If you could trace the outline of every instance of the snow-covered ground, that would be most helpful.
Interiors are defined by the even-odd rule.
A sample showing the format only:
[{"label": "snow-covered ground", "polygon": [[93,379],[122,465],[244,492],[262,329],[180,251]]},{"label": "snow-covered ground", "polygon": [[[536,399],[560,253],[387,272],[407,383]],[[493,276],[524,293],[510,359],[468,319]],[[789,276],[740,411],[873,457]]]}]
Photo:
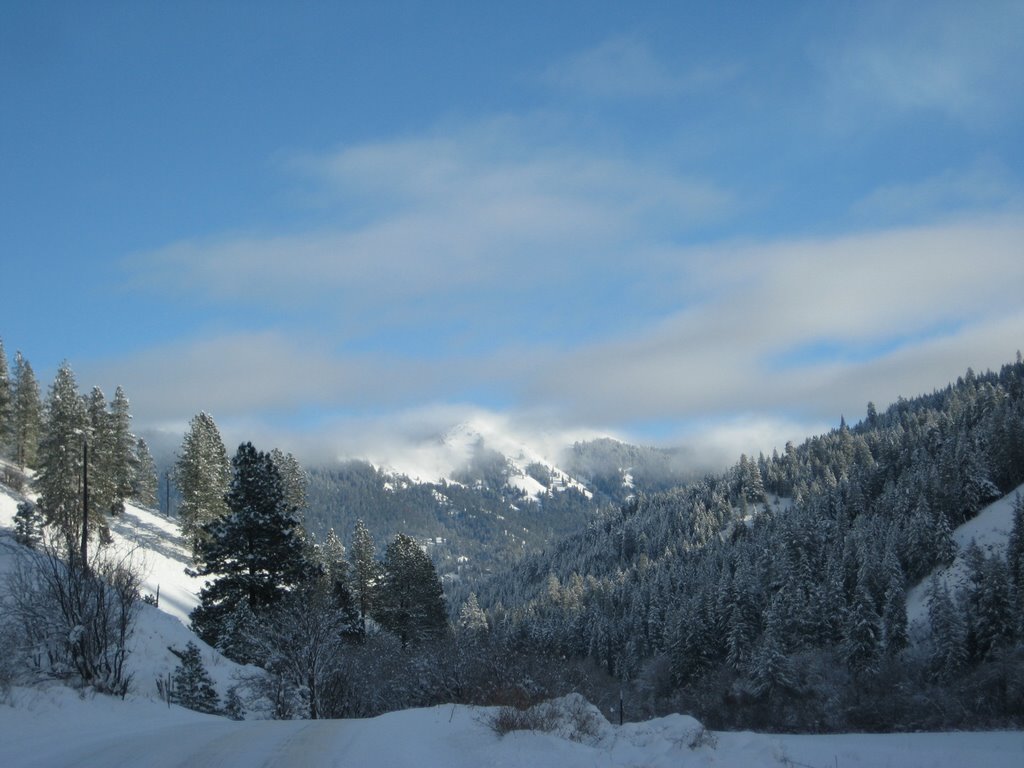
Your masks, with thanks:
[{"label": "snow-covered ground", "polygon": [[617,727],[602,721],[595,737],[579,742],[551,733],[513,732],[500,737],[486,723],[493,709],[448,706],[402,711],[367,720],[234,722],[149,702],[126,702],[102,697],[82,698],[62,687],[47,691],[19,690],[14,693],[14,707],[0,706],[0,758],[5,766],[21,768],[146,766],[152,768],[176,766],[381,766],[387,768],[516,768],[587,768],[711,766],[718,768],[776,768],[780,766],[898,766],[902,768],[1018,768],[1024,760],[1024,734],[1019,732],[818,736],[773,736],[748,733],[704,733],[695,719],[679,715]]},{"label": "snow-covered ground", "polygon": [[[0,766],[15,768],[73,766],[148,766],[356,766],[474,768],[478,766],[548,768],[715,766],[719,768],[887,766],[906,768],[1013,767],[1024,765],[1024,732],[799,736],[705,732],[692,717],[678,715],[614,727],[581,699],[566,699],[561,706],[591,713],[594,729],[581,742],[555,733],[513,732],[501,737],[487,724],[495,709],[447,706],[398,712],[367,720],[235,722],[166,705],[158,697],[155,682],[178,664],[166,646],[181,648],[194,637],[183,621],[196,602],[197,581],[184,573],[189,559],[173,522],[152,511],[131,507],[111,525],[117,550],[131,550],[146,573],[144,591],[154,594],[160,586],[160,610],[143,604],[133,640],[129,668],[134,674],[134,688],[124,700],[81,692],[53,683],[40,687],[14,687],[0,703]],[[18,549],[9,532],[18,500],[0,487],[0,585]],[[198,642],[221,696],[243,669]],[[986,532],[1006,523],[980,524]]]}]

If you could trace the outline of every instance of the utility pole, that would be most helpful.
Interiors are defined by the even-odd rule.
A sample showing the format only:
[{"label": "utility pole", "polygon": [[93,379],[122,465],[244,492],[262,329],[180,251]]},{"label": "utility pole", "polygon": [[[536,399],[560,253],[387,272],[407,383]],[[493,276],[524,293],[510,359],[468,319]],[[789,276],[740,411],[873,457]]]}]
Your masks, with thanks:
[{"label": "utility pole", "polygon": [[88,571],[87,551],[88,543],[88,504],[89,500],[88,487],[88,440],[87,436],[83,435],[83,496],[82,519],[81,558],[83,571]]}]

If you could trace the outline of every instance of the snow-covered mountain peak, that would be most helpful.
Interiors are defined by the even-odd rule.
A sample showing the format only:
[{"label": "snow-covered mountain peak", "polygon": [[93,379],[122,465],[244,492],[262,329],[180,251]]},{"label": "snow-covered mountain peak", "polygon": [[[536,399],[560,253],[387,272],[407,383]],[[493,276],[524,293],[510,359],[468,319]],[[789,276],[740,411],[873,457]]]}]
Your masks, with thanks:
[{"label": "snow-covered mountain peak", "polygon": [[[594,436],[518,427],[506,417],[488,413],[477,413],[444,429],[398,446],[390,446],[386,456],[368,457],[370,462],[379,469],[390,474],[404,475],[418,482],[458,482],[458,478],[484,452],[500,453],[508,463],[508,484],[521,489],[531,496],[536,496],[552,489],[575,488],[589,495],[584,485],[561,468],[562,457],[573,442]],[[544,484],[532,475],[550,475],[551,484]]]}]

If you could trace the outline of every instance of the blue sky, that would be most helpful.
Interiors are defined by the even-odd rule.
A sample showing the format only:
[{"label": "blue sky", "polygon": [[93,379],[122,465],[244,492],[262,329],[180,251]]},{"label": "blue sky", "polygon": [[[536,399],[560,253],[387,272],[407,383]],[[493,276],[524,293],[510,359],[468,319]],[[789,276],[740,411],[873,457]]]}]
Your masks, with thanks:
[{"label": "blue sky", "polygon": [[4,264],[0,333],[9,354],[21,348],[45,383],[66,358],[85,387],[124,385],[139,429],[180,429],[199,409],[211,412],[230,438],[268,439],[302,453],[361,453],[474,414],[490,414],[516,429],[761,449],[861,415],[868,399],[881,405],[1012,359],[1024,342],[1024,10],[1019,2],[948,3],[410,3],[87,3],[5,2],[0,25],[0,252]]}]

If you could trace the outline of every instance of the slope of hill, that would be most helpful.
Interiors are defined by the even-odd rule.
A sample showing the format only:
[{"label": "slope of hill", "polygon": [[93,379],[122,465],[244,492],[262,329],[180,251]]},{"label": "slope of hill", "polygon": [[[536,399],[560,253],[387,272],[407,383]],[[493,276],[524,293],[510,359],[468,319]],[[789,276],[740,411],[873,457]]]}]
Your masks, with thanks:
[{"label": "slope of hill", "polygon": [[[967,551],[973,541],[987,554],[1004,555],[1012,526],[1014,505],[1018,497],[1024,496],[1024,483],[1010,493],[986,507],[973,518],[955,529],[953,536],[956,547],[956,555],[953,564],[936,568],[932,575],[953,592],[967,583],[968,574]],[[907,592],[906,601],[908,620],[911,625],[920,625],[927,621],[930,579],[923,579]]]},{"label": "slope of hill", "polygon": [[[197,638],[188,628],[188,615],[198,603],[197,593],[202,586],[201,581],[186,574],[185,569],[191,560],[174,522],[153,511],[127,504],[125,512],[116,518],[108,518],[113,541],[109,549],[118,558],[125,557],[142,575],[141,593],[155,597],[159,592],[159,608],[145,603],[140,604],[134,632],[129,642],[127,669],[133,680],[131,695],[132,700],[160,700],[156,681],[165,679],[179,665],[179,659],[170,649],[183,650],[190,641],[200,648],[204,663],[222,697],[240,674],[251,674],[257,671],[235,664]],[[0,581],[13,569],[17,558],[32,555],[29,551],[15,543],[12,535],[14,515],[21,497],[0,484]]]}]

